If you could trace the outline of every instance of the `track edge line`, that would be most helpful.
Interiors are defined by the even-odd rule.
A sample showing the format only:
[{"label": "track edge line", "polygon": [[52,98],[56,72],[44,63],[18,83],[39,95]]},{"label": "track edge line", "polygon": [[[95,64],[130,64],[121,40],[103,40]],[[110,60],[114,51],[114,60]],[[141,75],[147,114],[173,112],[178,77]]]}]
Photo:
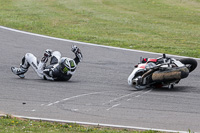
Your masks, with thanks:
[{"label": "track edge line", "polygon": [[[111,46],[102,45],[98,44],[88,43],[84,42],[76,41],[65,39],[54,37],[49,36],[45,35],[37,34],[38,33],[33,33],[25,31],[23,31],[7,27],[3,26],[0,26],[1,29],[9,30],[12,31],[25,34],[29,35],[33,35],[34,36],[46,38],[56,40],[68,42],[80,44],[92,46],[94,46],[108,48],[120,50],[126,51],[130,51],[134,52],[143,53],[149,54],[162,55],[162,53],[149,52],[147,51],[138,50],[123,48]],[[176,57],[187,58],[192,58],[198,60],[200,60],[200,58],[198,58],[183,56],[175,55],[167,54],[167,55]]]},{"label": "track edge line", "polygon": [[82,125],[100,126],[106,127],[119,128],[135,129],[136,130],[149,130],[158,131],[165,132],[180,133],[188,133],[187,131],[183,131],[169,130],[163,129],[149,128],[139,127],[129,126],[119,125],[109,124],[97,123],[87,122],[75,121],[65,120],[55,119],[45,118],[33,117],[23,116],[15,115],[11,115],[18,118],[26,119],[35,120],[39,120],[53,122],[68,123],[74,123]]}]

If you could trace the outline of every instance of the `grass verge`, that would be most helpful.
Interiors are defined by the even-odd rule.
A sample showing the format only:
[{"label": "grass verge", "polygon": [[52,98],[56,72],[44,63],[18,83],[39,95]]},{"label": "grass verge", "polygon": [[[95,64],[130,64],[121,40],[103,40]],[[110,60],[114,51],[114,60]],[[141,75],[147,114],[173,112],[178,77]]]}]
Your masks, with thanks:
[{"label": "grass verge", "polygon": [[200,0],[124,0],[49,0],[0,0],[0,25],[31,32],[62,38],[86,42],[119,47],[148,51],[195,57],[200,58]]},{"label": "grass verge", "polygon": [[73,132],[80,133],[121,133],[160,133],[157,131],[137,131],[125,129],[118,129],[108,128],[96,126],[82,126],[77,124],[65,123],[46,122],[42,121],[36,121],[24,119],[21,119],[9,116],[10,115],[5,115],[7,116],[0,117],[0,132],[3,133],[14,133],[12,132],[19,133],[29,132],[40,133],[45,133],[49,132],[54,133],[60,133],[64,132],[75,133]]}]

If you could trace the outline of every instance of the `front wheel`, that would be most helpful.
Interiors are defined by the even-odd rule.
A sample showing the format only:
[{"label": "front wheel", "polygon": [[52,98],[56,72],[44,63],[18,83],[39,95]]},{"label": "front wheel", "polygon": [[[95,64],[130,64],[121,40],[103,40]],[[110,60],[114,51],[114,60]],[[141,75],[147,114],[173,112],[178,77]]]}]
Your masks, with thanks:
[{"label": "front wheel", "polygon": [[185,65],[189,70],[189,72],[192,72],[197,66],[197,61],[194,59],[188,58],[185,58],[178,60]]}]

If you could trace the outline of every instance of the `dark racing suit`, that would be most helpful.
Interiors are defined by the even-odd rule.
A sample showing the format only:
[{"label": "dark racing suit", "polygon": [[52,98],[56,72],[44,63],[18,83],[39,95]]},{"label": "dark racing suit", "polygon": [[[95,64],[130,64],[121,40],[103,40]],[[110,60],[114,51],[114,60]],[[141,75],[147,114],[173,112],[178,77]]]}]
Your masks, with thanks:
[{"label": "dark racing suit", "polygon": [[[20,66],[20,68],[14,67],[11,68],[12,72],[17,75],[21,78],[22,78],[26,77],[23,75],[29,70],[27,69],[31,66],[40,78],[48,80],[63,81],[68,81],[72,76],[75,72],[76,68],[78,64],[82,59],[82,54],[80,50],[80,49],[75,46],[72,47],[72,52],[76,53],[75,54],[75,58],[73,59],[68,58],[66,57],[62,57],[61,59],[61,53],[58,51],[51,52],[53,51],[49,49],[48,49],[45,51],[44,56],[41,61],[38,61],[36,57],[33,54],[29,53],[25,54],[25,55],[22,60],[22,62]],[[50,64],[48,65],[45,64],[47,63],[49,56],[50,58]]]},{"label": "dark racing suit", "polygon": [[[44,66],[43,74],[44,72],[44,76],[43,78],[48,80],[63,81],[68,81],[72,76],[75,72],[75,70],[76,68],[72,70],[67,72],[68,73],[63,73],[61,69],[60,62],[64,61],[65,60],[70,58],[64,57],[60,58],[59,56],[54,56],[54,53],[57,52],[59,51],[54,51],[56,52],[53,52],[53,56],[51,58],[50,65],[49,65],[45,67]],[[76,67],[80,61],[79,57],[76,54],[76,56],[73,60],[75,64]]]}]

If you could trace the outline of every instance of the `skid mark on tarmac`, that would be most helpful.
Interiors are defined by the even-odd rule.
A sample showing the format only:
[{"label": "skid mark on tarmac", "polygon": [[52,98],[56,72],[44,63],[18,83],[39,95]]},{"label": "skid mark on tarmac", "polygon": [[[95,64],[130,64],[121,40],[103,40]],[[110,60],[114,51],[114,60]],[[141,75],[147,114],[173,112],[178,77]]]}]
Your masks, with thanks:
[{"label": "skid mark on tarmac", "polygon": [[121,104],[116,104],[111,107],[105,110],[107,110],[108,111],[113,108],[119,106]]},{"label": "skid mark on tarmac", "polygon": [[103,105],[109,104],[113,102],[117,101],[130,96],[136,94],[140,92],[138,90],[137,92],[129,93],[131,94],[124,95],[120,97],[118,97],[109,101],[102,104]]},{"label": "skid mark on tarmac", "polygon": [[102,93],[108,92],[109,91],[105,91],[103,92],[96,92],[83,94],[70,97],[63,99],[62,100],[50,103],[47,105],[45,106],[51,106],[55,104],[57,104],[61,102],[62,102],[76,98],[82,97],[85,96],[97,94]]},{"label": "skid mark on tarmac", "polygon": [[[138,95],[133,96],[136,98],[142,97],[141,96],[146,94],[152,91],[152,89],[148,90],[146,90],[134,92],[126,95],[124,95],[120,97],[113,99],[108,102],[102,104],[102,105],[111,104],[113,102],[120,101],[118,100],[123,101],[123,99],[127,99],[126,98],[131,96],[135,94],[136,94]],[[119,104],[116,104],[112,106],[111,107],[106,109],[108,111],[120,105],[121,105],[121,103],[117,103]],[[130,98],[125,101],[129,101],[133,98]],[[137,94],[138,92],[139,94]]]},{"label": "skid mark on tarmac", "polygon": [[[150,92],[152,89],[149,90],[137,91],[137,92],[134,92],[126,95],[124,95],[120,97],[118,97],[102,104],[102,105],[110,104],[111,103],[116,101],[123,100],[123,99],[131,96],[135,94],[138,94],[138,95],[135,96],[135,97],[139,97]],[[128,101],[131,100],[131,98],[128,99]],[[139,93],[139,94],[138,93]]]},{"label": "skid mark on tarmac", "polygon": [[[121,105],[120,100],[121,102],[124,101],[126,98],[127,100],[125,101],[129,101],[133,98],[129,98],[133,96],[131,95],[136,95],[133,97],[137,98],[150,92],[151,92],[152,88],[151,90],[146,90],[138,91],[128,94],[118,97],[108,101],[109,102],[106,102],[102,104],[103,106],[107,105],[111,105],[113,103],[118,101],[118,103],[113,105],[110,107],[106,109],[108,111],[112,109]],[[80,98],[81,97],[93,95],[103,93],[114,92],[112,91],[103,91],[101,92],[95,92],[82,94],[69,97],[61,99],[62,100],[57,100],[57,101],[46,104],[41,104],[40,107],[49,107],[60,103],[63,102],[77,98]],[[34,108],[29,111],[33,112],[38,111]]]},{"label": "skid mark on tarmac", "polygon": [[139,97],[148,93],[152,91],[152,89],[149,90],[139,95],[138,95],[134,97]]},{"label": "skid mark on tarmac", "polygon": [[[40,107],[47,107],[52,106],[59,103],[73,99],[82,97],[92,95],[103,93],[114,92],[112,91],[101,91],[103,92],[98,92],[88,93],[77,95],[70,97],[55,101],[56,102],[52,102],[48,104],[41,104]],[[32,110],[29,111],[33,112],[33,110],[34,110],[35,113],[36,109],[33,109]]]}]

